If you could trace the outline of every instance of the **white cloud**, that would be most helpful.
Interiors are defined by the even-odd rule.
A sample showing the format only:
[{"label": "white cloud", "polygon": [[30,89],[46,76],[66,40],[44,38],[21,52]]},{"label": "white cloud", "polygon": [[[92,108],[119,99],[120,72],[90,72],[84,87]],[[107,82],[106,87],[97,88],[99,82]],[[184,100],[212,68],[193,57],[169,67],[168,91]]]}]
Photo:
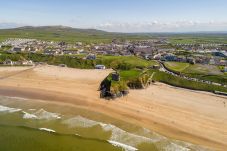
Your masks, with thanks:
[{"label": "white cloud", "polygon": [[227,22],[217,22],[213,21],[205,22],[194,21],[190,21],[182,20],[184,21],[170,22],[162,22],[158,21],[144,22],[131,23],[127,22],[124,23],[108,22],[95,27],[96,28],[103,30],[114,32],[178,32],[197,31],[219,31],[226,30],[227,28]]}]

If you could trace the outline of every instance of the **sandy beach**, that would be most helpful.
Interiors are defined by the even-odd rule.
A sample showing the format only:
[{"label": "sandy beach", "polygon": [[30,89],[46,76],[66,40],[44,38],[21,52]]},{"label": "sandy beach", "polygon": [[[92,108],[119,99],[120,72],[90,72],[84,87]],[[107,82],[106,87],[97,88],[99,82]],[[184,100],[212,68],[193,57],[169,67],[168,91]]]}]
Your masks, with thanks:
[{"label": "sandy beach", "polygon": [[109,101],[99,98],[99,91],[98,91],[100,83],[112,70],[85,70],[65,68],[45,65],[32,68],[24,67],[0,67],[0,95],[22,97],[34,99],[38,99],[48,101],[54,101],[60,104],[64,104],[65,103],[100,113],[119,119],[153,130],[163,135],[174,139],[181,140],[200,145],[216,150],[226,150],[227,146],[227,97],[204,92],[194,91],[169,86],[161,83],[157,83],[144,90],[130,90],[130,94],[123,98],[113,101]]}]

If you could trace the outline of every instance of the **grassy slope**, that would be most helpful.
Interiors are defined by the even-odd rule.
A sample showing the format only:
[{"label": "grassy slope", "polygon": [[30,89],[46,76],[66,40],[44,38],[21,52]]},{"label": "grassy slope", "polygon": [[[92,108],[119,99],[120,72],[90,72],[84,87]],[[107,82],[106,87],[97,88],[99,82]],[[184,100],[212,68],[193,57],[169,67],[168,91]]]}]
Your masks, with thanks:
[{"label": "grassy slope", "polygon": [[200,64],[196,64],[194,65],[190,65],[186,70],[185,68],[184,73],[191,74],[206,74],[210,75],[208,74],[218,75],[222,75],[222,74],[220,70],[217,66],[211,65],[204,65]]},{"label": "grassy slope", "polygon": [[168,68],[173,71],[180,72],[190,77],[192,77],[199,78],[199,79],[211,81],[219,83],[227,84],[227,78],[226,74],[222,73],[219,67],[211,65],[204,65],[200,64],[190,65],[187,63],[170,62],[166,62],[165,65]]},{"label": "grassy slope", "polygon": [[207,80],[220,83],[227,84],[227,76],[225,74],[220,71],[219,67],[211,65],[205,65],[198,64],[194,65],[191,65],[183,71],[183,73],[191,77],[195,77],[203,80]]},{"label": "grassy slope", "polygon": [[212,85],[207,84],[193,81],[191,81],[168,74],[164,72],[162,72],[155,70],[150,70],[150,72],[155,72],[154,80],[165,83],[171,85],[179,87],[191,89],[196,90],[207,91],[212,92],[216,91],[227,92],[227,88],[222,87],[218,86]]},{"label": "grassy slope", "polygon": [[28,27],[18,28],[14,29],[0,30],[0,41],[4,39],[11,38],[32,38],[44,40],[55,41],[59,41],[74,42],[78,41],[90,43],[97,43],[104,42],[102,43],[110,42],[115,38],[121,39],[124,40],[129,39],[127,40],[142,39],[147,38],[147,36],[144,36],[136,35],[111,33],[98,30],[90,29],[77,29],[68,27],[54,26],[47,26],[45,27]]},{"label": "grassy slope", "polygon": [[189,63],[185,63],[175,62],[165,62],[165,66],[170,69],[174,71],[182,72],[183,71],[190,66]]},{"label": "grassy slope", "polygon": [[99,64],[103,64],[110,68],[126,70],[136,68],[145,68],[150,66],[155,65],[158,63],[154,61],[147,61],[143,59],[133,56],[99,56],[97,59],[96,63]]},{"label": "grassy slope", "polygon": [[227,43],[227,34],[223,33],[211,33],[207,34],[195,33],[184,33],[180,34],[168,33],[141,33],[133,34],[111,33],[98,30],[90,29],[78,29],[66,27],[58,26],[47,26],[43,27],[25,27],[21,28],[4,30],[0,30],[0,41],[5,39],[8,38],[32,38],[44,40],[57,41],[62,41],[71,42],[80,41],[89,43],[91,42],[95,43],[104,42],[110,42],[115,38],[125,40],[134,40],[147,39],[154,38],[167,37],[169,38],[171,43],[173,44],[180,43],[186,43],[184,44],[193,43]]}]

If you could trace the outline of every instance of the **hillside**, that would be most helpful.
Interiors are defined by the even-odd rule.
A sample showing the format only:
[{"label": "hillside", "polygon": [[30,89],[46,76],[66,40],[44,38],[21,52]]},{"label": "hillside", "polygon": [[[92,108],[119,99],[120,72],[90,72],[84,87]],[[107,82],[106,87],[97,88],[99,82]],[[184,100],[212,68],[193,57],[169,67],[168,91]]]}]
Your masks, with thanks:
[{"label": "hillside", "polygon": [[134,34],[132,34],[112,33],[94,29],[81,29],[63,26],[41,26],[37,27],[29,26],[25,26],[23,27],[11,29],[1,29],[0,32],[0,40],[2,40],[8,38],[32,38],[44,40],[62,41],[71,42],[79,41],[86,42],[105,42],[103,43],[112,41],[112,39],[116,38],[124,40],[129,39],[127,40],[140,39],[144,39],[148,37],[146,36],[142,36]]}]

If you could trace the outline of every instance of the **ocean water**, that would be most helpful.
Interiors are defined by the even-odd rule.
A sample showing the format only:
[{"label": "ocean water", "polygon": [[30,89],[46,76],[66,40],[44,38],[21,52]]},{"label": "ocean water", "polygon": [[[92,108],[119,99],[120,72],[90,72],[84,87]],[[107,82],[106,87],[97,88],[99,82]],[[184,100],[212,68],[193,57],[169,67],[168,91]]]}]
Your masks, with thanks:
[{"label": "ocean water", "polygon": [[104,115],[81,109],[67,105],[60,105],[52,103],[48,103],[40,100],[32,100],[20,98],[4,97],[0,97],[0,151],[26,151],[30,150],[35,151],[113,151],[117,150],[122,151],[133,151],[137,150],[146,151],[197,151],[195,150],[204,151],[208,149],[185,142],[169,139],[147,129],[133,125],[108,117]]}]

